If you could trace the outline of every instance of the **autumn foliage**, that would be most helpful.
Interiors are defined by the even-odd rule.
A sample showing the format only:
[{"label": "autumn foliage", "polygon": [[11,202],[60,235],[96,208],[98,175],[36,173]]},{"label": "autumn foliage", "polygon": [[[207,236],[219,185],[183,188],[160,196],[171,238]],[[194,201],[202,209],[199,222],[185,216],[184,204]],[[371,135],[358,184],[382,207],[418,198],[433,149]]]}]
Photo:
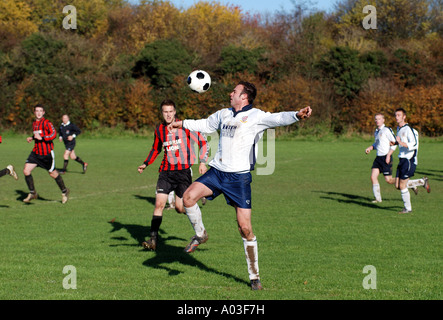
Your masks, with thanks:
[{"label": "autumn foliage", "polygon": [[[254,82],[259,90],[255,105],[269,112],[296,110],[309,104],[314,111],[311,123],[328,132],[339,134],[348,131],[370,133],[374,130],[373,114],[384,112],[390,126],[395,127],[393,113],[398,106],[407,110],[409,122],[425,136],[439,136],[443,134],[442,116],[443,102],[443,12],[441,1],[429,0],[346,0],[338,1],[334,12],[326,13],[295,1],[292,11],[261,15],[245,12],[242,8],[213,1],[201,1],[188,8],[177,8],[170,1],[145,0],[132,4],[124,0],[73,0],[68,3],[77,8],[77,30],[67,30],[62,27],[64,2],[48,0],[1,0],[0,8],[0,129],[28,130],[33,104],[44,103],[51,120],[58,121],[63,113],[69,113],[80,127],[91,130],[102,127],[120,128],[137,131],[156,126],[160,122],[159,104],[164,98],[173,99],[177,104],[179,118],[202,118],[223,107],[229,107],[229,94],[239,79]],[[185,78],[193,69],[204,69],[211,74],[213,82],[209,92],[198,95],[188,89]],[[377,8],[378,29],[367,30],[362,27],[363,7],[369,3]],[[299,130],[294,125],[284,130]]]}]

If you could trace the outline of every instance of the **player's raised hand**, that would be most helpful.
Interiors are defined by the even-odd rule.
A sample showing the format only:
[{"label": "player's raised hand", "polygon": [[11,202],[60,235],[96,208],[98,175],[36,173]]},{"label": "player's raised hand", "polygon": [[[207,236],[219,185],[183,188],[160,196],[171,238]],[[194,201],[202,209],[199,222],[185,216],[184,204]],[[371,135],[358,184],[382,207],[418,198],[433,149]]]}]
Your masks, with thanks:
[{"label": "player's raised hand", "polygon": [[182,121],[177,121],[170,123],[167,127],[169,132],[173,132],[177,129],[181,128],[182,126]]},{"label": "player's raised hand", "polygon": [[297,117],[301,119],[305,119],[310,117],[312,113],[312,110],[310,106],[309,106],[307,107],[306,107],[302,109],[297,113]]}]

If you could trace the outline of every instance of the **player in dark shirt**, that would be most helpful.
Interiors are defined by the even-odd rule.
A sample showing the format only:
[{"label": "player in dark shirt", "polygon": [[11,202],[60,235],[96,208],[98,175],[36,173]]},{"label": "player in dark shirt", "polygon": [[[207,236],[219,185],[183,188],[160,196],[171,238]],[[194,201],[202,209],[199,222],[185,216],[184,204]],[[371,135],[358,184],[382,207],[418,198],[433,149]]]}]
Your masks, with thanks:
[{"label": "player in dark shirt", "polygon": [[33,178],[31,174],[34,169],[38,166],[47,170],[49,174],[56,182],[62,192],[62,203],[64,204],[68,201],[69,189],[65,187],[64,181],[55,168],[54,149],[53,141],[56,137],[56,131],[52,123],[48,120],[44,118],[45,111],[43,105],[37,104],[34,108],[35,121],[33,123],[33,135],[27,138],[28,143],[35,141],[34,147],[25,164],[24,169],[25,180],[30,191],[27,197],[23,201],[27,203],[34,199],[38,199],[38,195],[35,189]]},{"label": "player in dark shirt", "polygon": [[77,156],[74,150],[76,143],[76,138],[82,131],[74,124],[70,122],[70,117],[66,114],[62,116],[62,122],[59,129],[59,140],[64,142],[65,146],[64,159],[64,164],[63,168],[60,172],[60,174],[64,174],[66,172],[69,161],[69,157],[77,162],[82,165],[83,173],[86,173],[88,163],[84,162],[81,158]]},{"label": "player in dark shirt", "polygon": [[163,149],[164,151],[164,156],[159,169],[159,175],[156,192],[156,202],[151,224],[150,234],[151,238],[147,241],[142,242],[142,246],[146,249],[156,250],[159,228],[162,221],[163,210],[168,199],[168,195],[171,191],[175,191],[175,208],[178,213],[185,213],[182,197],[185,191],[192,182],[191,167],[196,161],[197,157],[192,147],[194,143],[198,143],[200,150],[200,160],[199,171],[202,175],[207,169],[205,164],[208,156],[208,146],[205,138],[202,134],[185,129],[180,129],[173,132],[168,132],[167,125],[175,121],[176,111],[175,103],[170,100],[166,100],[161,103],[161,109],[164,120],[162,124],[158,126],[155,132],[154,143],[148,156],[142,165],[138,167],[138,172],[141,173],[145,170],[147,166],[152,164]]}]

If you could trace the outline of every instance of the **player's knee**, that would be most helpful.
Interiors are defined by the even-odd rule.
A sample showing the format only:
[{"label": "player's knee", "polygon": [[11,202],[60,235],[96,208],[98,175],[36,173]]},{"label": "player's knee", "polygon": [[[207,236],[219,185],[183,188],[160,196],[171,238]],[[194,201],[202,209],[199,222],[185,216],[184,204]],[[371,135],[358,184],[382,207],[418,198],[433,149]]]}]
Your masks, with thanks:
[{"label": "player's knee", "polygon": [[239,231],[242,237],[249,240],[253,238],[253,234],[251,229],[249,227],[245,226],[239,225]]},{"label": "player's knee", "polygon": [[191,207],[195,205],[197,201],[194,198],[191,193],[186,191],[183,196],[183,203],[185,207]]}]

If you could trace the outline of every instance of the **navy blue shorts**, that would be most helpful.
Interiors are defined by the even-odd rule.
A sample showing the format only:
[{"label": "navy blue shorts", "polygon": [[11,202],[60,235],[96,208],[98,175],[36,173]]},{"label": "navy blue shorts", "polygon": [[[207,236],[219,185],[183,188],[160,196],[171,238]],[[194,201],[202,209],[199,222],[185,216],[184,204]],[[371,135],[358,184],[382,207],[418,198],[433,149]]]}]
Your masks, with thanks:
[{"label": "navy blue shorts", "polygon": [[76,143],[75,139],[71,141],[66,140],[65,142],[64,140],[65,148],[65,149],[69,151],[73,151],[75,147]]},{"label": "navy blue shorts", "polygon": [[383,173],[384,176],[388,176],[392,175],[392,156],[389,164],[386,163],[386,155],[384,156],[377,156],[374,161],[372,167],[372,169],[379,169],[380,173]]},{"label": "navy blue shorts", "polygon": [[251,190],[252,176],[250,172],[241,174],[224,172],[218,170],[214,168],[210,168],[207,172],[196,180],[211,189],[213,194],[206,199],[212,200],[221,194],[223,194],[228,204],[237,207],[247,209],[251,209]]},{"label": "navy blue shorts", "polygon": [[414,176],[415,171],[416,167],[415,162],[415,158],[413,157],[412,159],[402,158],[400,158],[399,163],[397,168],[396,177],[401,178],[399,179],[405,180]]}]

